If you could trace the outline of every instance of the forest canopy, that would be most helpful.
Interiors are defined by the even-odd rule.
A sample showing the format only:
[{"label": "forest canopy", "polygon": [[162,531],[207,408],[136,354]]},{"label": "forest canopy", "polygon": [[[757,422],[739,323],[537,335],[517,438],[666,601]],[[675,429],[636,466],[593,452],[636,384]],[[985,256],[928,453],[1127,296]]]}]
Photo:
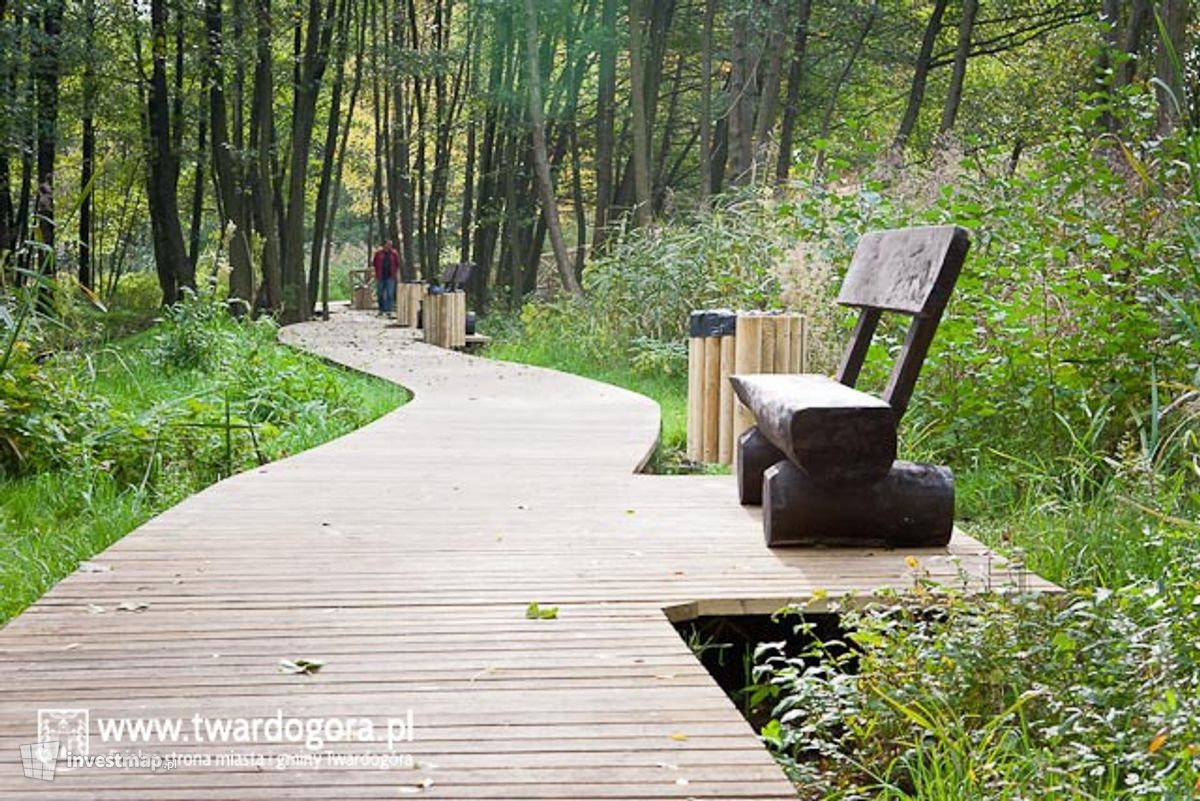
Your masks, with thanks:
[{"label": "forest canopy", "polygon": [[1133,147],[1196,122],[1194,54],[1183,0],[847,2],[764,0],[202,0],[154,0],[133,4],[102,0],[1,0],[0,10],[0,251],[7,283],[20,283],[29,272],[68,277],[105,299],[123,273],[153,268],[166,304],[200,282],[226,280],[230,296],[291,321],[309,317],[336,244],[398,242],[404,279],[437,277],[440,262],[473,261],[472,300],[481,311],[497,298],[515,304],[538,288],[540,262],[553,266],[556,285],[578,293],[588,260],[603,254],[615,233],[703,208],[723,194],[929,161],[948,148],[969,155],[1003,151],[1012,170],[1020,169],[1022,155],[1081,126]]}]

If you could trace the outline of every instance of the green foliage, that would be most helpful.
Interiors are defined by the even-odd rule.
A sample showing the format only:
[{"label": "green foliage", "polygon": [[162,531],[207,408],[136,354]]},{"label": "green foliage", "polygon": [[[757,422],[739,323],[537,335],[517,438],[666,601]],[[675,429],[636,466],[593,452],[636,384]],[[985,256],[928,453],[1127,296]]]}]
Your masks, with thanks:
[{"label": "green foliage", "polygon": [[760,648],[759,696],[777,698],[774,722],[764,729],[764,738],[802,786],[823,788],[819,797],[895,799],[994,799],[1189,798],[1200,774],[1200,587],[1194,578],[1200,570],[1195,551],[1157,581],[1145,581],[1114,591],[1081,591],[1062,597],[974,595],[921,586],[860,611],[843,610],[849,642],[819,643],[802,656],[787,659],[770,643]]},{"label": "green foliage", "polygon": [[[844,265],[859,235],[869,229],[916,224],[957,223],[973,230],[972,250],[920,382],[909,427],[936,431],[925,446],[959,455],[984,449],[977,424],[986,419],[989,444],[999,441],[1016,450],[1070,447],[1060,436],[1058,417],[1065,416],[1073,426],[1084,422],[1078,413],[1101,398],[1129,420],[1145,398],[1153,365],[1168,382],[1188,381],[1196,375],[1197,356],[1163,293],[1179,294],[1193,303],[1198,290],[1190,263],[1195,244],[1182,222],[1194,215],[1194,204],[1173,163],[1179,145],[1159,143],[1140,159],[1110,142],[1077,135],[1040,147],[1016,176],[1007,175],[999,161],[977,160],[983,169],[951,162],[922,175],[909,171],[847,193],[810,186],[785,208],[805,240],[824,243],[829,259]],[[1127,427],[1119,424],[1106,432],[1111,447]],[[884,347],[898,345],[894,331]]]},{"label": "green foliage", "polygon": [[38,347],[23,338],[0,380],[0,459],[5,479],[0,485],[0,580],[6,590],[0,601],[0,621],[14,615],[77,565],[156,513],[230,473],[311,447],[355,428],[397,406],[405,397],[401,389],[371,378],[330,368],[316,359],[278,344],[273,322],[236,322],[215,299],[192,298],[165,312],[163,321],[148,332],[109,346],[66,352],[40,362],[28,355]]},{"label": "green foliage", "polygon": [[227,324],[229,316],[228,311],[219,304],[207,301],[184,289],[182,301],[164,309],[163,317],[153,334],[154,349],[152,356],[155,363],[164,370],[210,370],[220,365],[222,355],[235,344],[236,329]]},{"label": "green foliage", "polygon": [[787,221],[776,213],[771,203],[753,193],[743,197],[730,198],[711,212],[647,230],[626,230],[605,255],[592,261],[585,272],[585,286],[592,300],[591,312],[596,324],[620,342],[639,338],[662,341],[678,341],[685,336],[688,316],[691,310],[724,306],[747,309],[777,307],[781,285],[774,267],[783,254]]}]

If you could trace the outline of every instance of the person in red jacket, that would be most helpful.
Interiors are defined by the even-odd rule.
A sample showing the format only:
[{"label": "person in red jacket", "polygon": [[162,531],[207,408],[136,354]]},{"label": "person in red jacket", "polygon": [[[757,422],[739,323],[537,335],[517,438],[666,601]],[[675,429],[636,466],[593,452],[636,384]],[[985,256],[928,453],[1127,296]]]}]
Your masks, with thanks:
[{"label": "person in red jacket", "polygon": [[387,240],[380,249],[375,252],[372,261],[376,283],[378,308],[381,313],[387,314],[392,312],[396,293],[396,282],[399,269],[400,257],[391,240]]}]

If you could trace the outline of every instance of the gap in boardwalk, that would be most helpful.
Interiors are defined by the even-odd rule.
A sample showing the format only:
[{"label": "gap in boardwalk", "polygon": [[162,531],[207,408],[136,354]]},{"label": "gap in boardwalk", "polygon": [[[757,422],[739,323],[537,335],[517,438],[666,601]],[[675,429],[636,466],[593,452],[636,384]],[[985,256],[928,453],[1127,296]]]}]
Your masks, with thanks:
[{"label": "gap in boardwalk", "polygon": [[[808,664],[816,664],[822,651],[835,655],[847,651],[849,644],[839,614],[825,613],[792,613],[772,615],[705,615],[674,623],[676,630],[692,652],[734,703],[757,733],[771,720],[776,700],[770,697],[756,700],[755,686],[764,682],[766,678],[755,676],[756,654],[762,643],[773,643],[780,647],[777,651],[789,659],[801,659]],[[854,670],[857,661],[852,659],[842,667]]]}]

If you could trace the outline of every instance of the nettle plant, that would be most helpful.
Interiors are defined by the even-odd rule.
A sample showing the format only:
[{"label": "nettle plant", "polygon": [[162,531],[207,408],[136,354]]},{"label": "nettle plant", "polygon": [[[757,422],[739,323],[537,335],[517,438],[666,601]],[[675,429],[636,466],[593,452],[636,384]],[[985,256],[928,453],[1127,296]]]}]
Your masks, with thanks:
[{"label": "nettle plant", "polygon": [[[761,732],[764,740],[810,797],[901,799],[1137,799],[1192,798],[1200,789],[1200,582],[1194,580],[1200,566],[1194,553],[1160,581],[1139,583],[1116,591],[1098,590],[1055,596],[972,594],[922,583],[861,610],[843,609],[844,641],[815,643],[800,657],[786,658],[777,644],[763,644],[757,655],[755,697],[776,700],[772,720]],[[799,615],[798,633],[810,628]]]}]

